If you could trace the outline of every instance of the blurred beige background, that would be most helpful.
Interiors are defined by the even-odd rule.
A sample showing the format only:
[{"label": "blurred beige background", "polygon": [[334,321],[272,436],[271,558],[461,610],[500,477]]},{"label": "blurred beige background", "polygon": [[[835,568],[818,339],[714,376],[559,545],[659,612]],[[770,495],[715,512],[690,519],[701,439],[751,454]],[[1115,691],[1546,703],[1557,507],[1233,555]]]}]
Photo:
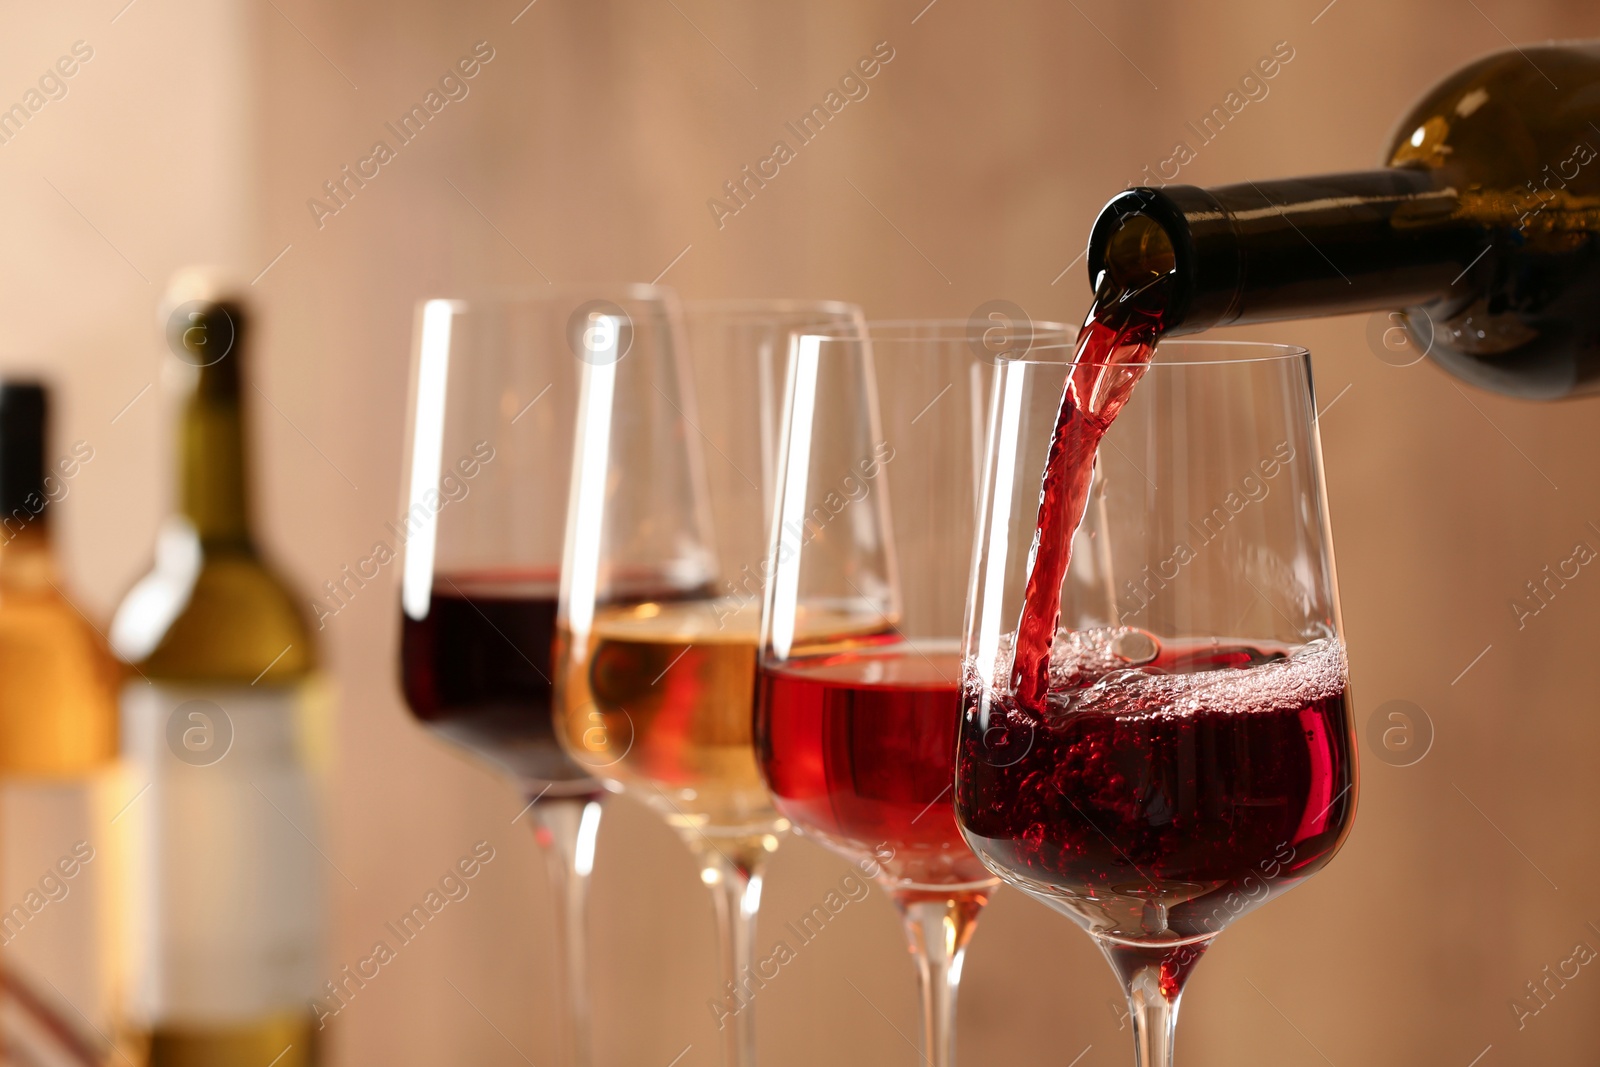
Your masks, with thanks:
[{"label": "blurred beige background", "polygon": [[[1368,166],[1406,103],[1435,79],[1476,55],[1516,41],[1600,36],[1600,10],[1578,0],[1240,0],[1212,3],[869,0],[745,5],[700,0],[390,0],[70,0],[9,10],[0,46],[0,104],[10,105],[79,40],[94,56],[0,152],[0,368],[45,368],[67,388],[59,440],[87,439],[97,451],[63,508],[65,559],[82,604],[102,618],[143,567],[168,496],[169,441],[154,304],[169,273],[191,261],[223,261],[255,283],[264,317],[253,419],[259,446],[259,512],[271,550],[307,595],[370,547],[397,505],[413,301],[474,284],[663,279],[689,296],[782,295],[855,299],[873,316],[965,316],[986,299],[1009,298],[1037,317],[1080,317],[1089,297],[1079,253],[1096,208],[1173,148],[1280,41],[1294,51],[1278,75],[1181,174],[1198,184]],[[1600,973],[1587,966],[1519,1029],[1510,1002],[1582,942],[1600,949],[1600,655],[1600,576],[1583,573],[1520,630],[1510,601],[1581,540],[1600,547],[1600,400],[1539,408],[1460,390],[1431,366],[1393,367],[1375,357],[1361,318],[1253,330],[1315,352],[1331,506],[1361,725],[1387,700],[1415,701],[1435,725],[1433,750],[1410,768],[1367,758],[1357,830],[1328,871],[1223,936],[1189,988],[1178,1046],[1186,1066],[1591,1063],[1600,1044]],[[413,727],[396,693],[394,568],[326,627],[324,650],[344,695],[329,854],[359,889],[328,872],[337,907],[329,971],[356,958],[476,840],[491,840],[500,856],[457,904],[329,1026],[339,1064],[553,1063],[547,892],[517,796]],[[620,801],[606,818],[594,882],[600,1060],[630,1067],[716,1065],[710,904],[679,841],[651,815]],[[1110,973],[1079,930],[1011,891],[992,905],[967,960],[959,1045],[965,1063],[1124,1065],[1131,1056]],[[892,908],[876,891],[760,995],[764,1063],[915,1063],[913,983]],[[894,51],[869,88],[722,227],[706,204],[881,41]],[[469,89],[321,226],[307,205],[480,40],[494,52]],[[798,840],[780,850],[763,907],[773,927],[804,911],[845,871],[842,862]]]}]

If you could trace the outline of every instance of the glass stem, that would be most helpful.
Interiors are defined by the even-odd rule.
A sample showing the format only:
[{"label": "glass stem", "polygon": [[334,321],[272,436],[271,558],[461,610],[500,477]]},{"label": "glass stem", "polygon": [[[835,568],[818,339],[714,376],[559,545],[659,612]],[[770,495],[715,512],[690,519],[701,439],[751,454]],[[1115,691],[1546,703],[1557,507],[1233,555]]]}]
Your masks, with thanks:
[{"label": "glass stem", "polygon": [[587,903],[589,882],[601,812],[602,796],[545,798],[534,804],[531,813],[536,838],[544,855],[555,902],[556,917],[558,982],[562,999],[559,1028],[562,1061],[569,1067],[591,1067],[593,1060],[588,968]]},{"label": "glass stem", "polygon": [[1210,944],[1210,939],[1170,948],[1142,947],[1100,941],[1100,946],[1121,981],[1129,1002],[1129,1011],[1136,1051],[1136,1067],[1172,1067],[1176,1026],[1183,987],[1195,964]]},{"label": "glass stem", "polygon": [[1172,1067],[1179,1004],[1177,998],[1169,999],[1161,993],[1159,965],[1142,967],[1127,987],[1129,1002],[1131,1023],[1136,1050],[1136,1067]]},{"label": "glass stem", "polygon": [[718,927],[722,985],[719,996],[711,1002],[711,1011],[724,1038],[724,1067],[755,1067],[756,1052],[753,999],[765,983],[753,969],[754,931],[761,893],[764,868],[769,849],[759,837],[748,841],[733,840],[703,841],[691,845],[701,863],[701,877],[712,893]]},{"label": "glass stem", "polygon": [[909,949],[917,970],[922,1022],[921,1052],[923,1061],[931,1067],[950,1067],[954,1063],[956,1004],[965,948],[976,928],[977,918],[987,900],[987,893],[975,894],[969,891],[939,895],[905,889],[892,894],[901,913]]}]

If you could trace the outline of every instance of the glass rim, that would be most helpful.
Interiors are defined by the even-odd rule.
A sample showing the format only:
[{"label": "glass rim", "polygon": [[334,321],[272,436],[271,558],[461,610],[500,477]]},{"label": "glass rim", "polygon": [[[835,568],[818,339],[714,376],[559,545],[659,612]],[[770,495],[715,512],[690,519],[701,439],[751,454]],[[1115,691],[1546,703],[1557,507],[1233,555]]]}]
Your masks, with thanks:
[{"label": "glass rim", "polygon": [[[1303,346],[1273,342],[1219,339],[1194,339],[1182,337],[1158,341],[1149,365],[1152,370],[1159,367],[1214,366],[1282,362],[1308,359],[1311,353]],[[996,352],[993,357],[996,363],[1013,364],[1025,366],[1070,366],[1076,362],[1071,359],[1036,358],[1039,353],[1066,353],[1069,357],[1077,351],[1075,344],[1032,344],[1022,353]],[[1161,359],[1163,351],[1171,352],[1175,350],[1205,350],[1245,349],[1251,353],[1230,358],[1209,358]]]},{"label": "glass rim", "polygon": [[465,288],[452,295],[440,293],[416,299],[415,306],[418,310],[438,302],[451,303],[456,314],[467,313],[499,307],[533,306],[544,303],[567,303],[586,297],[590,299],[639,302],[681,303],[676,290],[668,286],[636,282],[591,283],[571,283],[536,285],[485,285]]},{"label": "glass rim", "polygon": [[[902,318],[865,321],[865,339],[876,344],[961,340],[973,339],[973,331],[985,329],[971,319],[941,318]],[[1061,322],[1028,319],[1025,323],[1036,334],[1058,335],[1075,341],[1079,328]],[[832,327],[802,328],[792,332],[805,336],[815,336],[831,341],[841,340],[841,332],[857,328],[847,324]]]},{"label": "glass rim", "polygon": [[859,305],[849,301],[833,299],[775,298],[742,298],[727,298],[684,299],[680,301],[686,312],[713,312],[735,317],[761,318],[765,316],[809,312],[850,316],[860,314],[862,310]]}]

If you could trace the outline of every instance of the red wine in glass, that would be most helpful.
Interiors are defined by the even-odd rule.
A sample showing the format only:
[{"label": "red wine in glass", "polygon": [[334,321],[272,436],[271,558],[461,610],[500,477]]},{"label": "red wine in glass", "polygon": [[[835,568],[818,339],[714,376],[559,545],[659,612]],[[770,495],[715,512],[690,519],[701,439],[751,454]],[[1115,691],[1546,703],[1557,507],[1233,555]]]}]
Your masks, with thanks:
[{"label": "red wine in glass", "polygon": [[403,691],[414,716],[442,737],[471,751],[538,789],[550,784],[552,795],[601,790],[557,743],[552,717],[551,659],[557,612],[558,582],[554,573],[493,572],[436,575],[427,616],[418,621],[403,613],[401,661]]},{"label": "red wine in glass", "polygon": [[1276,643],[1190,639],[1163,643],[1142,631],[1123,629],[1064,634],[1052,659],[1051,685],[1039,710],[1025,705],[1011,694],[970,684],[964,701],[967,723],[955,804],[969,841],[988,864],[1105,938],[1155,946],[1209,938],[1229,922],[1319,870],[1337,850],[1353,819],[1355,776],[1343,649],[1333,640],[1294,647]]},{"label": "red wine in glass", "polygon": [[954,642],[860,649],[760,668],[756,751],[777,808],[805,832],[852,858],[876,858],[889,882],[919,886],[964,886],[987,889],[996,881],[967,846],[954,819],[951,796],[960,714],[961,659]]},{"label": "red wine in glass", "polygon": [[[1161,336],[1170,298],[1171,274],[1157,274],[1137,287],[1103,276],[1074,355],[1051,439],[1021,617],[1011,647],[1010,689],[991,690],[974,677],[965,695],[967,720],[988,725],[966,735],[966,767],[956,804],[969,839],[991,865],[1083,919],[1092,930],[1119,940],[1165,942],[1215,935],[1226,922],[1318,869],[1337,849],[1354,809],[1343,652],[1335,641],[1314,642],[1299,650],[1264,642],[1168,641],[1134,630],[1058,634],[1061,585],[1069,565],[1072,541],[1087,505],[1098,445],[1143,375]],[[1143,225],[1129,228],[1129,240],[1149,240],[1154,234]]]},{"label": "red wine in glass", "polygon": [[[1315,415],[1304,351],[1259,345],[1239,359],[1173,356],[1172,365],[1149,368],[1174,296],[1173,249],[1157,224],[1132,219],[1117,232],[1150,252],[1144,282],[1101,275],[1094,306],[1067,371],[1028,548],[998,522],[975,570],[975,656],[966,663],[954,809],[967,841],[991,871],[1073,919],[1096,939],[1128,997],[1137,1061],[1142,1067],[1171,1067],[1180,994],[1193,966],[1221,928],[1325,866],[1347,835],[1356,803],[1353,735],[1315,452]],[[1113,604],[1077,611],[1099,627],[1061,631],[1061,590],[1074,538],[1087,506],[1099,443],[1145,377],[1154,396],[1135,433],[1163,462],[1147,492],[1108,488],[1109,568],[1131,570],[1221,477],[1234,443],[1265,449],[1281,433],[1300,442],[1295,494],[1279,494],[1167,593],[1158,616],[1178,631],[1165,638],[1123,625]],[[1053,394],[1056,376],[1046,364],[1007,366],[1022,398],[1033,380]],[[992,514],[1008,515],[1029,486],[996,478]],[[1026,593],[1014,631],[994,611],[1020,577]],[[1016,464],[1018,456],[1004,434],[991,434],[991,463]],[[1272,617],[1251,639],[1226,637],[1267,609]]]}]

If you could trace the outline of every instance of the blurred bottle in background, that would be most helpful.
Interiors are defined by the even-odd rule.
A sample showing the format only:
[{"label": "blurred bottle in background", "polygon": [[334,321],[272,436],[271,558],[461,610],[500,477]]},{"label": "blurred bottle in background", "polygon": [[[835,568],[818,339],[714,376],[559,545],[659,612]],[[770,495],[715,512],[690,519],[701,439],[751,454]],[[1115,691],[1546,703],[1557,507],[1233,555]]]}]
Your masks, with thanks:
[{"label": "blurred bottle in background", "polygon": [[121,697],[123,748],[135,789],[149,786],[130,806],[131,1015],[150,1032],[150,1067],[303,1067],[318,1062],[316,1027],[310,1006],[321,971],[325,904],[317,767],[325,763],[328,702],[316,671],[316,647],[296,599],[260,556],[252,531],[248,452],[241,399],[249,320],[243,301],[199,276],[175,281],[164,310],[182,396],[178,449],[179,508],[159,532],[154,568],[125,596],[110,631],[114,652],[131,667]]},{"label": "blurred bottle in background", "polygon": [[30,381],[0,380],[0,947],[0,1046],[6,1064],[86,1064],[109,1062],[119,1027],[119,964],[115,906],[119,873],[112,826],[117,798],[117,670],[98,632],[70,601],[56,566],[51,539],[52,519],[82,466],[93,459],[93,446],[83,440],[58,453],[49,452],[49,398],[44,386]]}]

